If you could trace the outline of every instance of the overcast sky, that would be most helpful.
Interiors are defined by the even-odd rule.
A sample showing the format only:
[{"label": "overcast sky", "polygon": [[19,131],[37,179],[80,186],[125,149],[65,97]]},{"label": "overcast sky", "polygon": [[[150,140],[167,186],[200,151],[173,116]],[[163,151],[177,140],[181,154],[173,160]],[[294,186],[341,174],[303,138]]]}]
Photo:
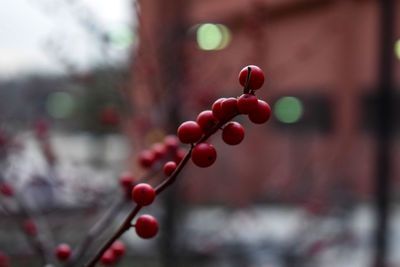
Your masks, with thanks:
[{"label": "overcast sky", "polygon": [[[2,3],[0,11],[0,79],[9,78],[26,73],[39,72],[61,72],[65,69],[58,59],[59,55],[78,69],[87,69],[101,59],[100,47],[93,34],[89,33],[79,22],[77,18],[88,17],[87,13],[89,12],[90,21],[96,21],[100,28],[108,32],[120,32],[124,29],[130,28],[134,22],[132,0],[0,0]],[[111,50],[112,61],[116,62],[127,56],[127,49],[116,48]],[[49,46],[49,42],[54,45]]]}]

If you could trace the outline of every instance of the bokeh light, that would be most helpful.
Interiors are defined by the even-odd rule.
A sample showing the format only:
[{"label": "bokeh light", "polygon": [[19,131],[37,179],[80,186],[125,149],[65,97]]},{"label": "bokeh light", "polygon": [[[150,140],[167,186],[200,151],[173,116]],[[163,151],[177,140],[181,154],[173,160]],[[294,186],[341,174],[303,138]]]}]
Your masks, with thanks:
[{"label": "bokeh light", "polygon": [[220,24],[216,24],[206,23],[199,26],[197,30],[197,42],[200,49],[205,50],[219,50],[223,49],[227,47],[231,40],[231,35],[230,31],[227,26]]},{"label": "bokeh light", "polygon": [[46,109],[50,116],[51,116],[58,119],[65,118],[71,115],[73,111],[75,104],[75,102],[73,98],[69,93],[65,92],[55,92],[50,94],[49,94],[46,101]]},{"label": "bokeh light", "polygon": [[398,39],[395,43],[394,47],[394,51],[397,58],[398,59],[400,59],[400,39]]},{"label": "bokeh light", "polygon": [[277,119],[282,122],[285,123],[294,123],[298,121],[301,117],[303,113],[303,106],[301,102],[298,98],[289,96],[286,96],[281,98],[275,103],[274,108],[274,113]]}]

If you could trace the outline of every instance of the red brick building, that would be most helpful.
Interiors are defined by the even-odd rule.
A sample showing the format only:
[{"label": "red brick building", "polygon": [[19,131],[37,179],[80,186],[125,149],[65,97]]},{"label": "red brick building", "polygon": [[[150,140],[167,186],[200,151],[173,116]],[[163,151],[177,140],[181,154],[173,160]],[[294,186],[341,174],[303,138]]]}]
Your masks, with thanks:
[{"label": "red brick building", "polygon": [[[172,133],[177,123],[185,120],[194,119],[201,110],[209,108],[216,98],[223,96],[236,96],[241,94],[237,76],[241,68],[249,64],[260,65],[266,76],[266,84],[256,93],[274,108],[276,101],[284,96],[295,96],[301,101],[303,108],[302,116],[296,123],[286,124],[279,122],[275,117],[265,126],[252,125],[245,117],[239,118],[246,130],[245,140],[238,147],[227,147],[217,135],[211,139],[218,152],[217,162],[209,169],[199,169],[192,165],[184,176],[185,195],[193,202],[225,202],[229,200],[242,205],[254,200],[291,200],[310,195],[326,197],[344,190],[350,190],[363,200],[371,196],[375,166],[375,138],[373,128],[373,95],[377,92],[380,26],[378,1],[368,0],[349,1],[329,0],[259,0],[255,1],[235,0],[230,1],[216,0],[165,1],[147,0],[140,1],[139,22],[139,45],[134,57],[132,91],[132,97],[137,117],[147,117],[151,122],[151,126],[166,128]],[[197,29],[204,23],[224,24],[230,31],[231,41],[223,50],[201,50],[197,42]],[[400,170],[398,162],[398,137],[393,140],[392,175],[395,179],[394,190],[398,191],[397,187]],[[399,85],[399,64],[393,52],[395,84]],[[400,37],[399,21],[397,17],[396,31]],[[400,11],[399,1],[396,1],[396,10]]]}]

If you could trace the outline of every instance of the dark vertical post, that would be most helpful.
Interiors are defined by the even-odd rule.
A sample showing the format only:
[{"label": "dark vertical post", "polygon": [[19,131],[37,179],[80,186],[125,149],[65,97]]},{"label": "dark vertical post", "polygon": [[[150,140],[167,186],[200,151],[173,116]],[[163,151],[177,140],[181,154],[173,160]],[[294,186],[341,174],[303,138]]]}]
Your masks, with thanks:
[{"label": "dark vertical post", "polygon": [[378,111],[377,153],[376,154],[377,158],[376,181],[376,207],[377,221],[375,237],[375,258],[374,267],[385,267],[387,255],[387,242],[390,195],[390,142],[392,129],[393,115],[392,109],[393,91],[392,79],[393,59],[393,32],[394,10],[394,0],[383,0],[378,2],[380,5],[381,39],[379,71]]},{"label": "dark vertical post", "polygon": [[[160,65],[160,78],[163,88],[161,89],[165,92],[163,102],[165,103],[164,110],[165,119],[168,123],[170,133],[175,133],[179,125],[181,112],[180,108],[181,104],[181,91],[184,87],[184,65],[185,61],[184,46],[186,35],[185,9],[188,3],[184,0],[171,0],[167,1],[159,0],[159,13],[162,18],[159,28],[159,39],[158,58]],[[181,253],[177,253],[176,244],[178,218],[181,216],[181,206],[180,187],[178,182],[165,193],[163,207],[165,213],[160,224],[163,230],[160,239],[160,247],[162,266],[167,267],[176,267],[180,265],[180,257]]]}]

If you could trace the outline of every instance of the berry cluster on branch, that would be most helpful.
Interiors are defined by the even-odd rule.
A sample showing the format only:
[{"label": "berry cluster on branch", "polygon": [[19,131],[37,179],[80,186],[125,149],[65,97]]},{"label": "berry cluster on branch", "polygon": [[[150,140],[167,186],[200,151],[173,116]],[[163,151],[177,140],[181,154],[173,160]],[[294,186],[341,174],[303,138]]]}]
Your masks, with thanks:
[{"label": "berry cluster on branch", "polygon": [[222,129],[222,140],[229,145],[237,145],[243,141],[245,133],[244,128],[239,122],[230,121],[240,114],[247,115],[250,121],[257,124],[261,124],[267,122],[271,114],[271,109],[267,102],[259,99],[255,96],[255,92],[264,84],[264,74],[260,68],[251,64],[239,72],[239,82],[243,87],[243,94],[237,98],[233,97],[217,99],[213,104],[211,110],[202,111],[195,121],[185,121],[177,128],[177,137],[182,144],[190,144],[190,148],[184,156],[175,137],[171,136],[167,137],[163,144],[156,144],[149,150],[143,151],[139,156],[139,162],[142,167],[150,168],[160,159],[165,157],[169,150],[174,152],[175,160],[166,162],[163,168],[166,179],[154,188],[150,184],[140,183],[133,187],[134,182],[130,177],[121,178],[121,183],[126,193],[130,193],[132,199],[136,205],[119,228],[106,242],[86,266],[88,267],[95,266],[96,262],[100,260],[104,263],[109,256],[110,250],[120,236],[134,226],[138,236],[145,239],[154,237],[157,233],[159,228],[158,222],[153,216],[146,214],[139,216],[134,225],[132,221],[142,207],[151,205],[157,196],[175,181],[178,175],[190,159],[197,166],[203,168],[211,166],[217,160],[217,152],[213,145],[207,142],[208,138]]}]

